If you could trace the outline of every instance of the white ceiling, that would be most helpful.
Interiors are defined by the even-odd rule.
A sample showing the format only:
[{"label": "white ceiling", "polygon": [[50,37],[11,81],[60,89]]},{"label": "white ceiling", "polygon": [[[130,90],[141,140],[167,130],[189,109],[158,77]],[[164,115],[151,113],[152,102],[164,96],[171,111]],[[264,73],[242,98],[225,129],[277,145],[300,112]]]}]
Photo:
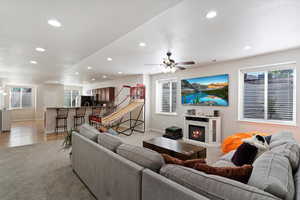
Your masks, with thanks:
[{"label": "white ceiling", "polygon": [[[15,0],[0,0],[0,56],[2,60],[0,66],[0,77],[20,75],[25,81],[65,81],[69,83],[83,83],[92,82],[92,77],[101,82],[103,73],[110,78],[134,74],[159,72],[161,69],[143,65],[147,63],[160,63],[168,50],[172,51],[176,60],[194,60],[200,64],[210,62],[214,59],[221,61],[256,55],[300,46],[300,0],[270,0],[266,1],[256,0],[243,1],[239,0],[187,0],[183,1],[159,0],[142,0],[119,1],[115,0],[105,1],[87,1],[84,5],[81,0],[66,1],[51,1],[51,5],[44,0],[27,2]],[[53,17],[58,19],[64,24],[62,28],[56,29],[47,25],[46,20]],[[209,10],[216,10],[218,14],[216,18],[208,20],[204,17]],[[33,50],[37,46],[45,47],[47,51],[43,53],[38,53]],[[40,64],[36,65],[28,64],[31,59],[37,60]],[[145,42],[148,46],[140,47],[138,42]],[[252,46],[251,50],[243,50],[246,45]],[[111,62],[106,61],[107,57],[114,58]],[[87,70],[87,66],[92,66],[93,70]],[[124,74],[118,75],[119,70]],[[79,75],[74,74],[79,71]]]},{"label": "white ceiling", "polygon": [[[77,63],[82,59],[88,56],[152,18],[163,11],[173,6],[181,0],[178,0],[114,0],[90,0],[86,1],[80,0],[0,0],[0,78],[5,79],[11,82],[27,82],[37,83],[47,81],[67,80],[77,82],[78,77],[74,77],[74,74],[69,74],[70,67]],[[47,20],[54,18],[58,20],[62,23],[62,28],[55,28],[48,25]],[[35,51],[35,47],[42,47],[48,50],[43,53],[39,53]],[[30,60],[36,60],[39,65],[34,65],[30,64]]]}]

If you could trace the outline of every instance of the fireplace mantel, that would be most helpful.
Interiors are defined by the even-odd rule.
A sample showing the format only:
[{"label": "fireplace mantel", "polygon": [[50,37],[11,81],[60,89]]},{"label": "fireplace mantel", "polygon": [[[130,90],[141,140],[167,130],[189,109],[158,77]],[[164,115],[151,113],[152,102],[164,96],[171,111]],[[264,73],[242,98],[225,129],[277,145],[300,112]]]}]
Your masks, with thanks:
[{"label": "fireplace mantel", "polygon": [[221,118],[219,117],[208,116],[190,115],[184,115],[184,134],[183,139],[187,142],[207,147],[212,146],[220,146],[221,142]]}]

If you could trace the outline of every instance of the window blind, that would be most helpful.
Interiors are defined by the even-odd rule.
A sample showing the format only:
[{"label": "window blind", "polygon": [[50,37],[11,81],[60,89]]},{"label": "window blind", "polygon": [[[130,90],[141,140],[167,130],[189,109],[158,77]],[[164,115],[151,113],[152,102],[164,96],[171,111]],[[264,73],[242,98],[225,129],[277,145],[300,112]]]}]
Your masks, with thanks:
[{"label": "window blind", "polygon": [[25,108],[32,107],[32,88],[11,88],[10,105],[11,108]]},{"label": "window blind", "polygon": [[264,72],[252,72],[248,73],[245,73],[244,76],[244,118],[257,119],[264,119],[265,112],[264,108],[265,106],[264,102],[265,94],[265,89],[264,91],[265,85],[265,76]]},{"label": "window blind", "polygon": [[243,119],[257,119],[279,121],[294,121],[295,111],[294,104],[295,106],[295,97],[294,90],[295,92],[294,69],[292,68],[286,68],[277,70],[267,69],[263,71],[252,72],[243,73]]},{"label": "window blind", "polygon": [[173,80],[167,81],[163,80],[165,81],[158,82],[158,83],[157,87],[159,88],[158,92],[159,99],[158,112],[165,113],[174,113],[176,112],[177,94],[177,81],[171,81]]},{"label": "window blind", "polygon": [[275,120],[293,121],[293,107],[294,103],[293,96],[293,89],[294,85],[293,70],[289,69],[290,70],[282,70],[272,71],[268,72],[268,119]]},{"label": "window blind", "polygon": [[170,92],[170,84],[169,82],[167,83],[162,83],[162,97],[161,112],[170,112],[170,95],[171,97]]}]

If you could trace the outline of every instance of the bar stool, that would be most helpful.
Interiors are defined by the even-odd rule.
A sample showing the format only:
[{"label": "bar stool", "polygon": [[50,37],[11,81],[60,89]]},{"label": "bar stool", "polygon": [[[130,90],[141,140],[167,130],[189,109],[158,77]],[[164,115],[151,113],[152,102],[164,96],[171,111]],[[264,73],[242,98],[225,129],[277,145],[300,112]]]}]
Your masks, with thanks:
[{"label": "bar stool", "polygon": [[93,118],[98,118],[100,116],[102,109],[101,107],[92,107],[92,112],[89,116],[89,124],[91,125],[95,124],[93,122]]},{"label": "bar stool", "polygon": [[[59,128],[63,128],[65,133],[66,132],[68,131],[67,123],[68,113],[69,110],[65,108],[57,108],[56,124],[55,129],[55,133],[58,134]],[[60,124],[60,121],[63,120],[63,124]]]},{"label": "bar stool", "polygon": [[[76,108],[75,113],[76,111],[74,118],[74,127],[75,129],[82,124],[85,123],[85,118],[86,108],[84,107],[80,107],[82,108]],[[80,122],[77,121],[80,119]]]}]

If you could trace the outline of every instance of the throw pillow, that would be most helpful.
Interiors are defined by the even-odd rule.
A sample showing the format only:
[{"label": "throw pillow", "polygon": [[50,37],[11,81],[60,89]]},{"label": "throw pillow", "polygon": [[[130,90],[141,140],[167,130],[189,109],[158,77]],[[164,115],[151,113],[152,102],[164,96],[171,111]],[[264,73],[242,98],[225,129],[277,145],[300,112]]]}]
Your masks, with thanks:
[{"label": "throw pillow", "polygon": [[206,164],[201,163],[197,163],[194,167],[195,170],[201,171],[207,174],[217,175],[220,176],[231,179],[247,184],[252,172],[253,167],[250,165],[244,165],[240,167],[213,167]]},{"label": "throw pillow", "polygon": [[265,140],[266,141],[269,146],[271,141],[272,135],[268,135],[270,136],[264,136]]},{"label": "throw pillow", "polygon": [[200,163],[201,164],[206,164],[206,163],[205,159],[190,159],[192,160],[187,160],[183,161],[183,164],[185,167],[194,168],[195,165]]},{"label": "throw pillow", "polygon": [[196,165],[194,164],[201,163],[206,163],[205,159],[196,159],[186,160],[184,161],[177,158],[171,156],[167,154],[160,154],[162,155],[164,159],[166,164],[174,164],[183,166],[187,167],[192,168]]},{"label": "throw pillow", "polygon": [[269,146],[264,137],[260,135],[256,135],[251,138],[243,139],[243,142],[246,143],[247,143],[256,147],[257,149],[257,153],[255,159],[259,157],[261,155],[266,151],[269,150]]},{"label": "throw pillow", "polygon": [[167,164],[171,164],[182,165],[183,167],[183,161],[174,157],[171,156],[167,154],[161,154],[164,159],[165,163]]},{"label": "throw pillow", "polygon": [[234,154],[231,160],[236,166],[242,166],[246,164],[252,165],[251,164],[253,163],[257,153],[257,149],[256,147],[252,145],[247,143],[244,143],[240,145]]}]

